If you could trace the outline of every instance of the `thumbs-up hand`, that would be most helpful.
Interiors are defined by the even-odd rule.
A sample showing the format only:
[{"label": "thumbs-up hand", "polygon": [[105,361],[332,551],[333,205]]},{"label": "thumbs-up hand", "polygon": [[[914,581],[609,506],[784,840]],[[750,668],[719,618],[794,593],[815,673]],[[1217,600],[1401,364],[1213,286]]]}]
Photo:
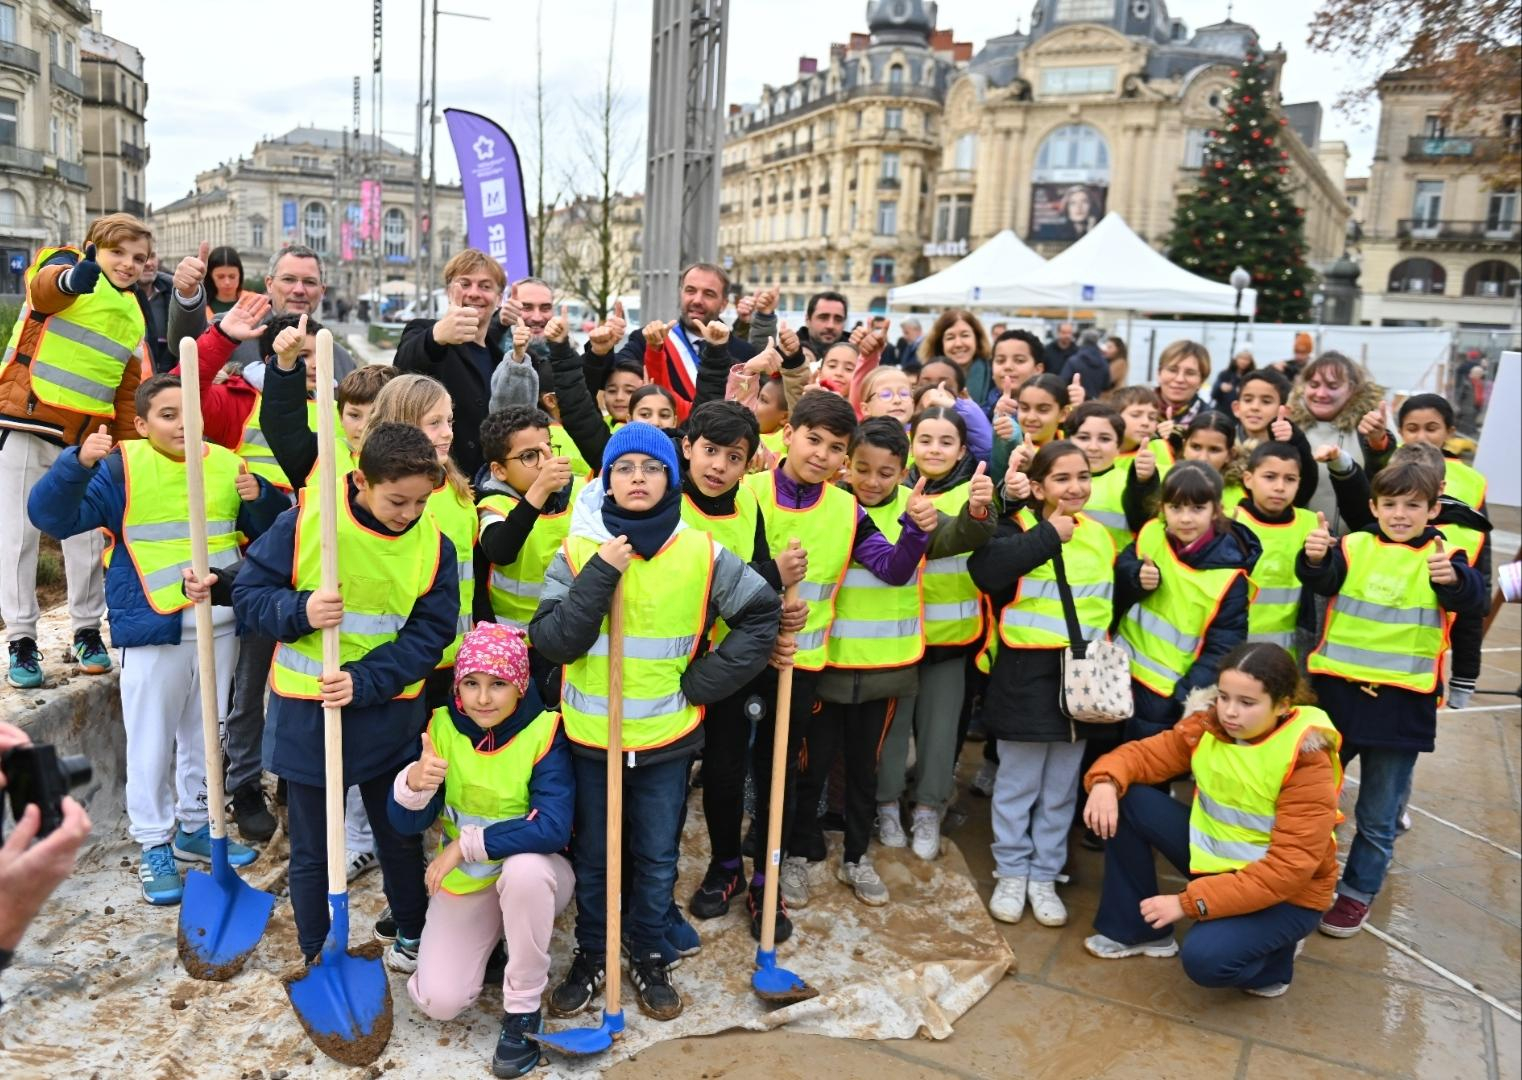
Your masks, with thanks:
[{"label": "thumbs-up hand", "polygon": [[432,335],[437,344],[446,346],[461,344],[474,340],[480,327],[480,314],[475,308],[452,305],[435,323],[432,329]]},{"label": "thumbs-up hand", "polygon": [[1076,408],[1086,401],[1086,392],[1079,373],[1075,371],[1068,387],[1069,408]]},{"label": "thumbs-up hand", "polygon": [[498,313],[498,317],[501,324],[508,327],[516,327],[522,325],[522,304],[511,295],[513,285],[509,281],[504,290]]},{"label": "thumbs-up hand", "polygon": [[1018,412],[1018,400],[1010,393],[1009,389],[1005,389],[995,403],[994,412],[996,416],[1004,416],[1015,417]]},{"label": "thumbs-up hand", "polygon": [[1137,453],[1133,462],[1133,471],[1137,481],[1148,482],[1157,474],[1157,462],[1155,454],[1144,445]]},{"label": "thumbs-up hand", "polygon": [[777,342],[780,348],[781,355],[785,358],[797,356],[801,350],[801,342],[796,332],[789,325],[788,320],[779,320],[777,335]]},{"label": "thumbs-up hand", "polygon": [[739,296],[735,302],[737,322],[749,322],[755,307],[755,296]]},{"label": "thumbs-up hand", "polygon": [[1434,551],[1427,558],[1429,577],[1432,585],[1454,585],[1458,580],[1458,575],[1452,564],[1451,554],[1446,551],[1443,539],[1440,535],[1435,541]]},{"label": "thumbs-up hand", "polygon": [[985,518],[994,500],[995,490],[992,478],[987,475],[987,463],[979,461],[970,483],[968,505],[972,517],[979,520]]},{"label": "thumbs-up hand", "polygon": [[406,777],[407,787],[416,792],[433,792],[444,781],[449,763],[437,754],[430,737],[425,730],[422,736],[422,749],[420,757],[408,770]]},{"label": "thumbs-up hand", "polygon": [[1018,467],[1018,471],[1025,472],[1038,451],[1028,431],[1024,436],[1022,443],[1012,451],[1010,462],[1011,467]]},{"label": "thumbs-up hand", "polygon": [[1155,434],[1155,438],[1166,440],[1171,438],[1177,427],[1174,421],[1170,418],[1164,417],[1159,422]]},{"label": "thumbs-up hand", "polygon": [[[603,356],[611,352],[623,338],[625,324],[623,318],[615,312],[606,320],[598,325],[590,332],[588,340],[595,355]],[[621,304],[616,306],[621,310]]]},{"label": "thumbs-up hand", "polygon": [[641,332],[648,349],[663,350],[667,336],[676,324],[676,319],[666,322],[656,319],[642,326]]},{"label": "thumbs-up hand", "polygon": [[197,256],[185,256],[177,265],[173,275],[173,286],[180,297],[187,300],[193,299],[200,288],[206,276],[210,245],[204,241],[200,243]]},{"label": "thumbs-up hand", "polygon": [[106,425],[102,424],[84,440],[79,449],[78,456],[80,464],[86,468],[93,468],[111,452],[113,442]]},{"label": "thumbs-up hand", "polygon": [[74,295],[85,295],[93,292],[102,272],[102,268],[96,260],[96,245],[87,243],[82,259],[62,275],[59,281],[59,286],[63,292]]},{"label": "thumbs-up hand", "polygon": [[542,510],[550,495],[563,489],[570,482],[572,469],[570,458],[561,456],[555,456],[551,447],[547,444],[542,444],[539,448],[541,463],[539,472],[525,494],[527,501],[537,509]]},{"label": "thumbs-up hand", "polygon": [[782,358],[777,350],[775,338],[769,338],[767,346],[744,364],[743,369],[748,374],[753,375],[774,373],[780,371]]},{"label": "thumbs-up hand", "polygon": [[284,370],[290,370],[294,368],[306,341],[307,314],[303,313],[299,316],[297,326],[285,326],[276,336],[272,344],[278,367]]},{"label": "thumbs-up hand", "polygon": [[1066,514],[1056,514],[1046,519],[1056,530],[1062,543],[1066,543],[1071,540],[1076,530],[1076,519]]},{"label": "thumbs-up hand", "polygon": [[1330,532],[1325,514],[1317,512],[1317,527],[1307,535],[1304,550],[1308,563],[1312,566],[1320,566],[1333,545],[1333,539]]},{"label": "thumbs-up hand", "polygon": [[1338,460],[1341,454],[1340,448],[1334,444],[1322,444],[1314,450],[1313,457],[1317,462],[1328,464]]},{"label": "thumbs-up hand", "polygon": [[566,305],[561,305],[559,314],[551,317],[546,324],[544,331],[544,336],[547,342],[554,344],[567,341],[570,330],[570,322]]},{"label": "thumbs-up hand", "polygon": [[1161,579],[1159,570],[1154,561],[1149,558],[1143,558],[1139,574],[1139,585],[1147,592],[1155,591],[1160,585]]},{"label": "thumbs-up hand", "polygon": [[1289,406],[1280,405],[1276,419],[1270,424],[1270,433],[1274,442],[1289,443],[1293,436],[1293,426],[1289,419]]},{"label": "thumbs-up hand", "polygon": [[522,362],[525,358],[527,348],[533,334],[528,326],[520,321],[512,324],[511,336],[512,346],[512,359],[516,362]]},{"label": "thumbs-up hand", "polygon": [[258,500],[260,490],[257,475],[244,471],[238,474],[235,481],[235,488],[241,500],[247,502]]},{"label": "thumbs-up hand", "polygon": [[923,493],[928,479],[922,475],[915,485],[909,498],[906,512],[912,523],[924,532],[932,532],[938,524],[938,514],[931,498]]},{"label": "thumbs-up hand", "polygon": [[995,413],[992,422],[992,428],[995,435],[1001,439],[1012,440],[1015,434],[1015,421],[1010,415]]},{"label": "thumbs-up hand", "polygon": [[775,559],[780,579],[785,588],[794,585],[803,580],[807,572],[807,551],[794,539],[785,550],[777,555]]},{"label": "thumbs-up hand", "polygon": [[730,328],[721,318],[702,324],[702,335],[707,344],[716,348],[724,346],[728,343],[730,336]]},{"label": "thumbs-up hand", "polygon": [[755,312],[764,315],[774,314],[780,298],[780,289],[768,286],[757,293],[754,298]]},{"label": "thumbs-up hand", "polygon": [[1360,421],[1357,430],[1371,448],[1377,452],[1383,452],[1389,444],[1388,419],[1388,404],[1382,400],[1376,408],[1366,413]]},{"label": "thumbs-up hand", "polygon": [[1017,467],[1017,462],[1012,459],[1006,472],[1004,483],[1004,493],[1007,501],[1023,503],[1031,498],[1031,487],[1027,475]]}]

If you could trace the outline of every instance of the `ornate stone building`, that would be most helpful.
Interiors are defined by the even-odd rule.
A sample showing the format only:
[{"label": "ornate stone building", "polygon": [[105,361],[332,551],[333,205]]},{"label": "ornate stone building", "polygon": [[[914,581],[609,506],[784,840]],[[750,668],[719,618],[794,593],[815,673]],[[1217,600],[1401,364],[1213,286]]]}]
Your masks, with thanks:
[{"label": "ornate stone building", "polygon": [[145,168],[150,155],[145,133],[148,86],[144,78],[143,56],[139,49],[102,32],[100,10],[92,13],[92,24],[81,32],[82,74],[85,89],[83,127],[85,159],[90,185],[86,212],[92,217],[123,211],[144,218],[146,198]]}]

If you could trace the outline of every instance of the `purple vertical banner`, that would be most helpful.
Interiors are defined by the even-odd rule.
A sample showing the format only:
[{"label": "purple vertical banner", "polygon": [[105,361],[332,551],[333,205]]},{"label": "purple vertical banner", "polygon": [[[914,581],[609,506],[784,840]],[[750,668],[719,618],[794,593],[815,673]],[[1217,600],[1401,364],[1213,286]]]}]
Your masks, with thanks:
[{"label": "purple vertical banner", "polygon": [[466,214],[468,246],[484,251],[502,266],[510,282],[531,275],[532,269],[528,235],[528,216],[520,163],[514,142],[498,124],[476,113],[458,109],[443,110],[460,169]]}]

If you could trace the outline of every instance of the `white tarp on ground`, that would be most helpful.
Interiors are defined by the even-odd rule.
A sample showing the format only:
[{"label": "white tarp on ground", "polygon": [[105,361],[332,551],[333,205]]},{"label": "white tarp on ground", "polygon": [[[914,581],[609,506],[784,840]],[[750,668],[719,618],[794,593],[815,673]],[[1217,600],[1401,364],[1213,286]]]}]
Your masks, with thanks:
[{"label": "white tarp on ground", "polygon": [[[1045,306],[1154,313],[1232,315],[1236,309],[1237,293],[1229,284],[1204,278],[1176,265],[1136,234],[1118,213],[1112,211],[1082,238],[1046,263],[1040,272],[1012,281],[1008,296],[996,290],[984,298],[991,303],[1007,306]],[[1248,288],[1241,295],[1241,315],[1245,319],[1255,311],[1256,291]]]},{"label": "white tarp on ground", "polygon": [[[200,982],[187,977],[176,956],[177,909],[147,907],[138,896],[135,845],[119,840],[124,824],[119,814],[96,817],[96,841],[31,929],[4,978],[5,1006],[0,1015],[0,1075],[9,1080],[37,1077],[153,1077],[167,1080],[363,1076],[366,1072],[340,1065],[318,1053],[299,1027],[280,980],[299,963],[289,902],[279,901],[265,935],[243,971],[226,983]],[[624,979],[626,1034],[608,1055],[571,1061],[556,1057],[535,1076],[566,1079],[592,1076],[656,1042],[738,1028],[764,1030],[785,1025],[798,1032],[856,1039],[947,1038],[954,1022],[1014,967],[1014,955],[989,918],[958,850],[950,843],[938,862],[922,863],[906,851],[876,852],[876,864],[894,899],[885,909],[866,908],[821,868],[816,898],[796,916],[797,934],[778,949],[778,962],[823,990],[815,1000],[772,1011],[749,990],[755,950],[741,899],[721,919],[699,924],[704,948],[673,973],[688,1008],[675,1021],[660,1024],[639,1013],[629,981]],[[500,1021],[500,985],[489,989],[455,1022],[435,1023],[412,1006],[402,975],[390,975],[395,1024],[390,1044],[368,1074],[400,1078],[485,1076]],[[685,835],[679,898],[688,896],[706,866],[706,840],[696,792]],[[360,880],[353,899],[353,944],[362,944],[383,903],[377,873]],[[286,845],[282,830],[244,877],[260,888],[277,889],[284,881]],[[551,986],[570,962],[572,905],[557,924]],[[552,1029],[597,1023],[599,1012],[547,1023]]]},{"label": "white tarp on ground", "polygon": [[987,305],[994,294],[1007,295],[1012,283],[1019,281],[1041,281],[1047,262],[1006,228],[951,266],[919,281],[889,290],[889,305],[895,308],[924,307],[958,307]]}]

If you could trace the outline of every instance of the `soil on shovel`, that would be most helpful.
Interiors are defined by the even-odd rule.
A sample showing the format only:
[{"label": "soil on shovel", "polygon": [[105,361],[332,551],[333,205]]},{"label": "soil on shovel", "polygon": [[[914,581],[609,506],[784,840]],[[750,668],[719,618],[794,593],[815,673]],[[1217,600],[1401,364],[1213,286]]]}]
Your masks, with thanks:
[{"label": "soil on shovel", "polygon": [[[192,978],[203,981],[224,982],[241,970],[249,953],[243,953],[221,964],[209,964],[201,959],[190,942],[186,938],[183,927],[179,927],[176,934],[179,959],[187,974]],[[200,936],[206,935],[203,927],[196,932]]]},{"label": "soil on shovel", "polygon": [[[383,999],[383,1007],[370,1032],[353,1039],[346,1039],[336,1035],[318,1032],[310,1027],[306,1018],[293,1004],[293,1011],[302,1027],[314,1045],[326,1055],[340,1063],[356,1067],[370,1065],[376,1061],[385,1050],[392,1034],[393,1024],[393,1005],[389,985]],[[310,969],[304,967],[285,976],[282,981],[288,993],[291,985],[305,976]],[[371,945],[380,943],[367,943],[359,948],[349,950],[348,955],[357,959],[374,959],[376,955],[365,956],[365,950]],[[321,963],[321,956],[313,961],[313,967]]]}]

